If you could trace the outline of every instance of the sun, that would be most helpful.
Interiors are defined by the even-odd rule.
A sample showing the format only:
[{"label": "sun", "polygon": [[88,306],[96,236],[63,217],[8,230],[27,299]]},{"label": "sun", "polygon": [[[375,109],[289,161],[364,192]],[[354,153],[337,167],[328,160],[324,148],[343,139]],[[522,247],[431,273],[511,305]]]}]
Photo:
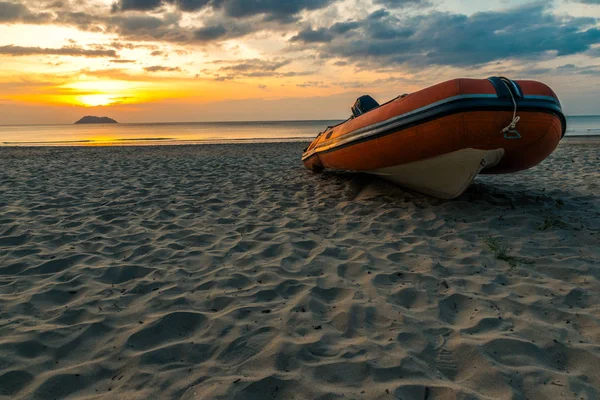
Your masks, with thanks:
[{"label": "sun", "polygon": [[113,104],[115,100],[114,96],[105,94],[93,94],[89,95],[83,95],[78,97],[79,102],[83,104],[84,106],[89,107],[105,106]]},{"label": "sun", "polygon": [[89,80],[87,81],[80,81],[71,83],[64,86],[71,96],[75,103],[88,107],[107,106],[123,102],[127,99],[131,99],[132,88],[130,83],[122,81],[106,80]]}]

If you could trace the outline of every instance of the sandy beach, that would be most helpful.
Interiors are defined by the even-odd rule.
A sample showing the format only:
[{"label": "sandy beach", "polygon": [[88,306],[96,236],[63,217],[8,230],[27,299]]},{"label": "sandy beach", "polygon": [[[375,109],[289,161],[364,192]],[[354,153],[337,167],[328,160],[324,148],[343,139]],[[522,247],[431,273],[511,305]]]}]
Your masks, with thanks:
[{"label": "sandy beach", "polygon": [[312,174],[299,162],[304,143],[136,147],[0,148],[0,399],[587,399],[600,399],[600,139],[567,139],[549,159],[528,172],[503,176],[483,176],[457,201],[442,201],[415,194],[362,174]]}]

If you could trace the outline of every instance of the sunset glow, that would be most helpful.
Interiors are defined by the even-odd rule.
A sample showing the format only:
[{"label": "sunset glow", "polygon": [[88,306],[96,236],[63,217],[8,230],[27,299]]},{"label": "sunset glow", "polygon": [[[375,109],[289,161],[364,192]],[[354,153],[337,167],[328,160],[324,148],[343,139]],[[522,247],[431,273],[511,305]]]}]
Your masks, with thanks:
[{"label": "sunset glow", "polygon": [[134,101],[134,97],[131,96],[132,92],[132,87],[128,83],[119,81],[80,81],[65,86],[66,89],[71,89],[75,93],[86,93],[84,94],[74,94],[75,102],[87,107],[106,106],[119,103],[123,103],[126,100]]},{"label": "sunset glow", "polygon": [[[96,107],[124,122],[169,121],[320,119],[347,117],[353,99],[367,92],[382,101],[455,77],[484,77],[504,74],[512,78],[542,80],[556,89],[568,114],[600,114],[599,102],[593,101],[600,84],[600,38],[599,31],[600,5],[563,0],[548,4],[524,0],[514,0],[504,3],[411,0],[402,2],[378,0],[299,1],[284,7],[272,1],[253,8],[228,0],[221,3],[193,2],[184,7],[178,2],[156,0],[67,2],[0,0],[0,124],[71,122]],[[456,49],[447,40],[455,36],[464,45]],[[547,34],[553,32],[569,32],[558,38]],[[524,23],[515,23],[520,18],[529,19]],[[532,40],[515,40],[523,36]]]},{"label": "sunset glow", "polygon": [[110,95],[102,94],[95,94],[93,95],[84,95],[79,97],[81,104],[88,107],[105,106],[110,105],[116,103],[115,97]]}]

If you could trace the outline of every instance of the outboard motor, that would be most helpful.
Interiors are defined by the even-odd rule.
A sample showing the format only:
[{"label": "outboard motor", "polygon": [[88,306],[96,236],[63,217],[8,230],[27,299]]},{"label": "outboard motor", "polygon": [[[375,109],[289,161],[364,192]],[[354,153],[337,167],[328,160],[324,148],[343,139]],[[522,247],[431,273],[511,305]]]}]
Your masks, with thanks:
[{"label": "outboard motor", "polygon": [[370,96],[369,95],[365,95],[358,98],[352,108],[352,113],[355,118],[374,109],[379,107],[379,103]]}]

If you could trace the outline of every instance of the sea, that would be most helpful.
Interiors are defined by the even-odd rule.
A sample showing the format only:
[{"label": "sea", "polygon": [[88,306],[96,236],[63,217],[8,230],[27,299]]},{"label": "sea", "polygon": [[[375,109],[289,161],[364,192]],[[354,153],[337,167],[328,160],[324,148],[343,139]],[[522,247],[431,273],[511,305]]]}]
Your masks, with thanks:
[{"label": "sea", "polygon": [[[0,146],[92,146],[115,145],[162,145],[216,143],[280,142],[293,141],[310,141],[328,126],[338,124],[340,120],[322,120],[316,121],[226,122],[176,123],[139,123],[74,125],[20,125],[0,126]],[[566,136],[600,136],[600,116],[570,116]]]}]

